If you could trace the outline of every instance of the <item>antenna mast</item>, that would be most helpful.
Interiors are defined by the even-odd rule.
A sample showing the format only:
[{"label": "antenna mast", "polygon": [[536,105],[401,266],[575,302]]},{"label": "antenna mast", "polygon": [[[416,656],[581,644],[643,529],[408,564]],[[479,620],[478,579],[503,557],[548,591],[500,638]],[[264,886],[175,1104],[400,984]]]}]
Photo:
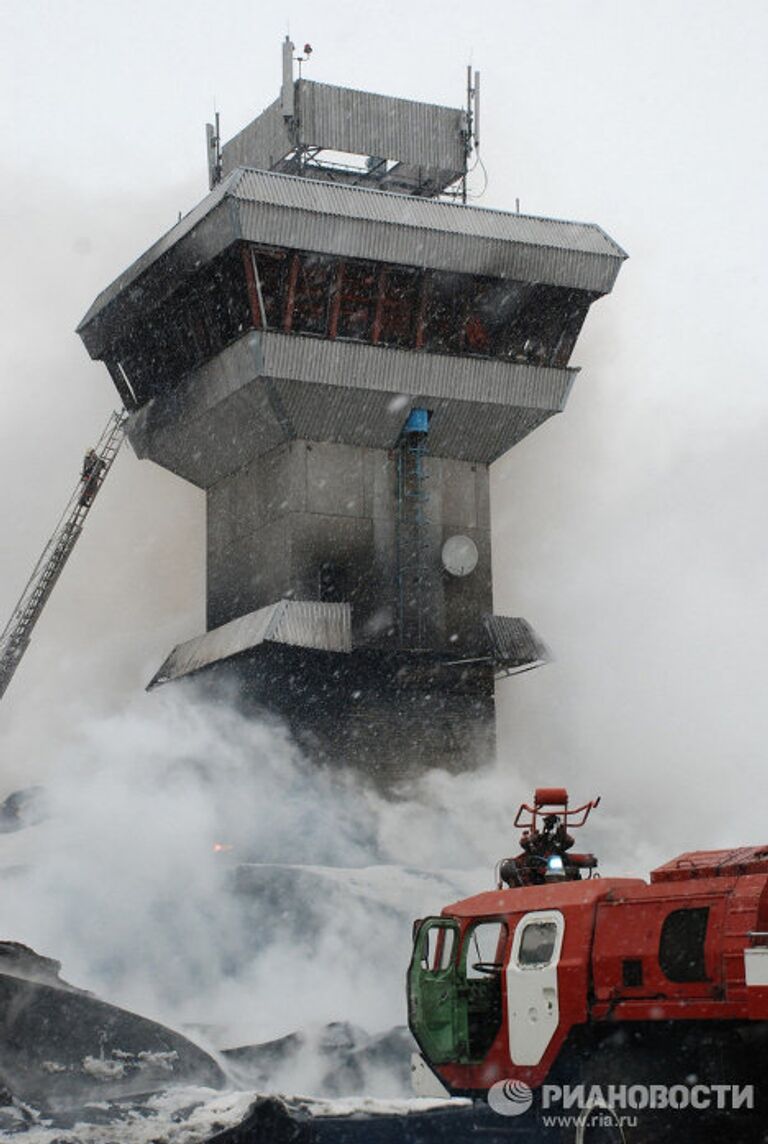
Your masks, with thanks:
[{"label": "antenna mast", "polygon": [[467,201],[467,189],[469,169],[469,158],[473,148],[476,152],[480,146],[479,131],[480,87],[480,74],[478,70],[473,71],[471,65],[467,65],[466,111],[464,175],[462,181],[462,201],[465,205]]},{"label": "antenna mast", "polygon": [[220,129],[220,121],[219,112],[215,110],[214,119],[214,124],[206,123],[206,147],[209,183],[209,190],[213,190],[216,185],[220,182],[222,169],[221,160]]}]

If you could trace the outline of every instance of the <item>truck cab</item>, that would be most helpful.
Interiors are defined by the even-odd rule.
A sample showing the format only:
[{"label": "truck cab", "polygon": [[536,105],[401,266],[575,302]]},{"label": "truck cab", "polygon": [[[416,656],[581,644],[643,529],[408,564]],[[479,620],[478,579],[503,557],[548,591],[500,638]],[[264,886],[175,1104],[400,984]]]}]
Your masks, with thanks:
[{"label": "truck cab", "polygon": [[[483,1097],[498,1080],[517,1080],[535,1089],[557,1077],[584,1081],[613,1074],[645,1079],[712,1075],[726,1067],[736,1082],[752,1074],[768,1048],[768,847],[686,853],[652,872],[649,881],[632,878],[596,878],[592,864],[556,865],[547,849],[558,830],[561,843],[567,838],[567,793],[561,818],[543,844],[541,831],[521,854],[500,864],[508,872],[507,883],[454,904],[416,923],[408,980],[409,1024],[425,1062],[450,1093]],[[529,859],[542,848],[549,875]],[[538,791],[532,809],[540,813],[544,799]]]}]

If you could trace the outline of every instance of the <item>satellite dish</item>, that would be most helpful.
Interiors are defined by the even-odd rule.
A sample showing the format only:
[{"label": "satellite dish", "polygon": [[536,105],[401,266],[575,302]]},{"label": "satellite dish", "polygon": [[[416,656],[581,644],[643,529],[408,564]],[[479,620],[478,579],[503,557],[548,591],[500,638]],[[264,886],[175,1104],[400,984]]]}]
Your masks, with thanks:
[{"label": "satellite dish", "polygon": [[478,550],[473,540],[465,535],[455,535],[446,540],[442,548],[441,557],[445,570],[452,575],[462,577],[470,574],[476,567],[478,560]]}]

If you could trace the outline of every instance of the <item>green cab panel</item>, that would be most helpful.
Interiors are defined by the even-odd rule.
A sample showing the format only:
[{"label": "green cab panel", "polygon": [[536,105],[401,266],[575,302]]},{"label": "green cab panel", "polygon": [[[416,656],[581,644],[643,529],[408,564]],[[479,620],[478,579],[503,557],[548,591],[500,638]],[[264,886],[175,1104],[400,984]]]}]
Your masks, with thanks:
[{"label": "green cab panel", "polygon": [[426,918],[418,928],[408,975],[409,1026],[429,1064],[456,1063],[477,1063],[485,1058],[502,1028],[502,975],[508,947],[508,926],[502,918],[477,918],[466,928],[461,945],[461,930],[457,920],[444,917]]},{"label": "green cab panel", "polygon": [[457,956],[460,933],[458,924],[450,919],[434,917],[423,921],[416,935],[413,954],[408,973],[408,1004],[410,1029],[428,1061],[436,1064],[459,1060],[467,1056],[468,1042],[467,1007],[460,981]]}]

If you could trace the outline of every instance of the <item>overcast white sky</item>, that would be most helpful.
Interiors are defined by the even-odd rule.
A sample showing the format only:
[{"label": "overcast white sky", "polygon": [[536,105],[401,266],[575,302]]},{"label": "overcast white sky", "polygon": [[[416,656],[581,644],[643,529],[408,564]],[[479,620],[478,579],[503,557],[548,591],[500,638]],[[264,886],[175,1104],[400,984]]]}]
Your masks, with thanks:
[{"label": "overcast white sky", "polygon": [[[768,8],[758,0],[511,0],[491,2],[244,3],[1,0],[0,93],[2,129],[0,326],[0,627],[76,479],[81,454],[116,403],[105,368],[89,360],[73,329],[97,292],[207,191],[202,128],[216,101],[227,138],[278,94],[281,37],[313,43],[310,78],[442,103],[461,103],[467,61],[483,71],[482,152],[490,175],[485,205],[580,220],[599,222],[630,254],[614,294],[595,306],[573,359],[582,369],[568,408],[494,467],[496,611],[526,616],[553,646],[557,663],[502,686],[502,755],[521,771],[521,795],[534,781],[566,781],[578,797],[598,793],[624,815],[636,799],[647,822],[664,799],[687,846],[762,840],[764,773],[767,597],[765,327],[767,194],[765,49]],[[135,699],[171,646],[203,628],[203,506],[201,494],[127,452],[121,457],[0,711],[0,794],[51,769],[60,740],[77,738],[82,723]]]}]

